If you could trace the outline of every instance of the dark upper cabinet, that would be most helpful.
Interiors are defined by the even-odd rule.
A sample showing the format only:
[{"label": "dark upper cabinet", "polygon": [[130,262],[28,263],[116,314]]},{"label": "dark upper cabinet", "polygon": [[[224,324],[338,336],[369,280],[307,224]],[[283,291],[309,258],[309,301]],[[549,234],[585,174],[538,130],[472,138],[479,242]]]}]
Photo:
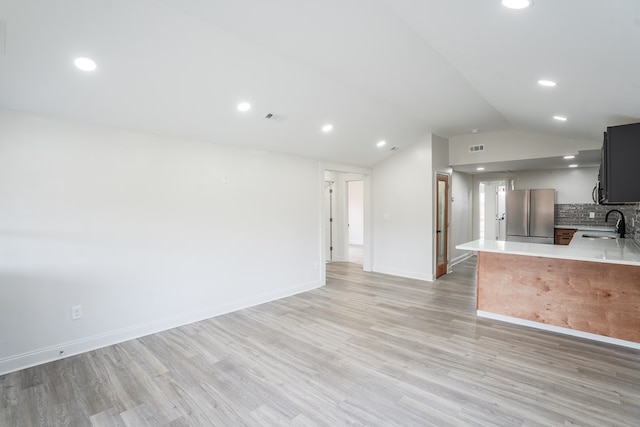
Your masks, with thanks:
[{"label": "dark upper cabinet", "polygon": [[608,127],[604,139],[601,155],[601,162],[599,174],[600,189],[599,194],[600,203],[608,204],[640,202],[640,123]]}]

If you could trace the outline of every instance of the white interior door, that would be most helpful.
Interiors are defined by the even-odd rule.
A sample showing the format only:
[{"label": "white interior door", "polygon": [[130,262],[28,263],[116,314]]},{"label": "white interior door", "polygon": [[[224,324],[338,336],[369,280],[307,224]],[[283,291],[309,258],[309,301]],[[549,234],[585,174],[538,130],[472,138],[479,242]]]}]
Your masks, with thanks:
[{"label": "white interior door", "polygon": [[326,250],[325,255],[325,261],[330,263],[333,259],[333,244],[335,232],[333,225],[333,219],[335,216],[335,206],[333,194],[334,182],[330,181],[325,181],[324,208],[326,213],[325,242],[325,246]]},{"label": "white interior door", "polygon": [[503,240],[506,236],[505,221],[501,219],[504,212],[506,181],[481,181],[479,184],[479,212],[480,216],[479,221],[480,238],[488,240]]},{"label": "white interior door", "polygon": [[348,181],[348,239],[350,245],[363,245],[364,241],[364,204],[363,181]]}]

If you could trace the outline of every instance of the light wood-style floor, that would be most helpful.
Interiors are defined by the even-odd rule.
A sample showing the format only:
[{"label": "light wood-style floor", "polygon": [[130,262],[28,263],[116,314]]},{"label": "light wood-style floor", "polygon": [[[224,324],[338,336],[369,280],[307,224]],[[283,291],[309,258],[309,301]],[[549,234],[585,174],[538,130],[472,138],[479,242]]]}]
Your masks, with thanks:
[{"label": "light wood-style floor", "polygon": [[503,425],[508,426],[636,426],[640,425],[640,351],[627,349],[475,318],[474,259],[454,267],[454,272],[432,283],[361,272],[361,266],[347,263],[328,264],[328,286],[310,292],[0,377],[0,426],[157,426],[210,426],[267,425],[325,426],[348,425],[387,426]]}]

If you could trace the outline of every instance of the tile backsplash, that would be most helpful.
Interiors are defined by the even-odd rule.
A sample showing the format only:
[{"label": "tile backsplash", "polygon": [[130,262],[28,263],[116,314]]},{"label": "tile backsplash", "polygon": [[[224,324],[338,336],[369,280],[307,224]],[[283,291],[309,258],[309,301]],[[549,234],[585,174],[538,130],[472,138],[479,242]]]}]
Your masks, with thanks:
[{"label": "tile backsplash", "polygon": [[[640,204],[624,205],[607,205],[585,204],[555,204],[555,211],[556,225],[560,226],[565,225],[607,227],[613,227],[618,219],[619,214],[613,212],[609,217],[609,221],[605,223],[605,217],[607,212],[613,209],[623,212],[626,223],[626,238],[633,238],[638,245],[640,245]],[[594,212],[596,218],[590,218],[590,212]]]},{"label": "tile backsplash", "polygon": [[635,205],[636,210],[635,213],[635,226],[636,224],[634,238],[636,244],[640,247],[640,203],[639,203]]}]

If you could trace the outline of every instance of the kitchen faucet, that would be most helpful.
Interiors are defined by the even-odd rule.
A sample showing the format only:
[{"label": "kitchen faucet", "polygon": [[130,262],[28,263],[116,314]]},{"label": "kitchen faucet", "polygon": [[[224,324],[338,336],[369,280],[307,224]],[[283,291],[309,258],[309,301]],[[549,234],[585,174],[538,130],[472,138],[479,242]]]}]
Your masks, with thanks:
[{"label": "kitchen faucet", "polygon": [[620,234],[620,238],[624,238],[625,236],[626,229],[624,216],[622,212],[616,209],[614,209],[607,212],[605,218],[605,222],[607,222],[610,213],[615,212],[619,213],[620,217],[617,221],[615,227],[615,232]]}]

